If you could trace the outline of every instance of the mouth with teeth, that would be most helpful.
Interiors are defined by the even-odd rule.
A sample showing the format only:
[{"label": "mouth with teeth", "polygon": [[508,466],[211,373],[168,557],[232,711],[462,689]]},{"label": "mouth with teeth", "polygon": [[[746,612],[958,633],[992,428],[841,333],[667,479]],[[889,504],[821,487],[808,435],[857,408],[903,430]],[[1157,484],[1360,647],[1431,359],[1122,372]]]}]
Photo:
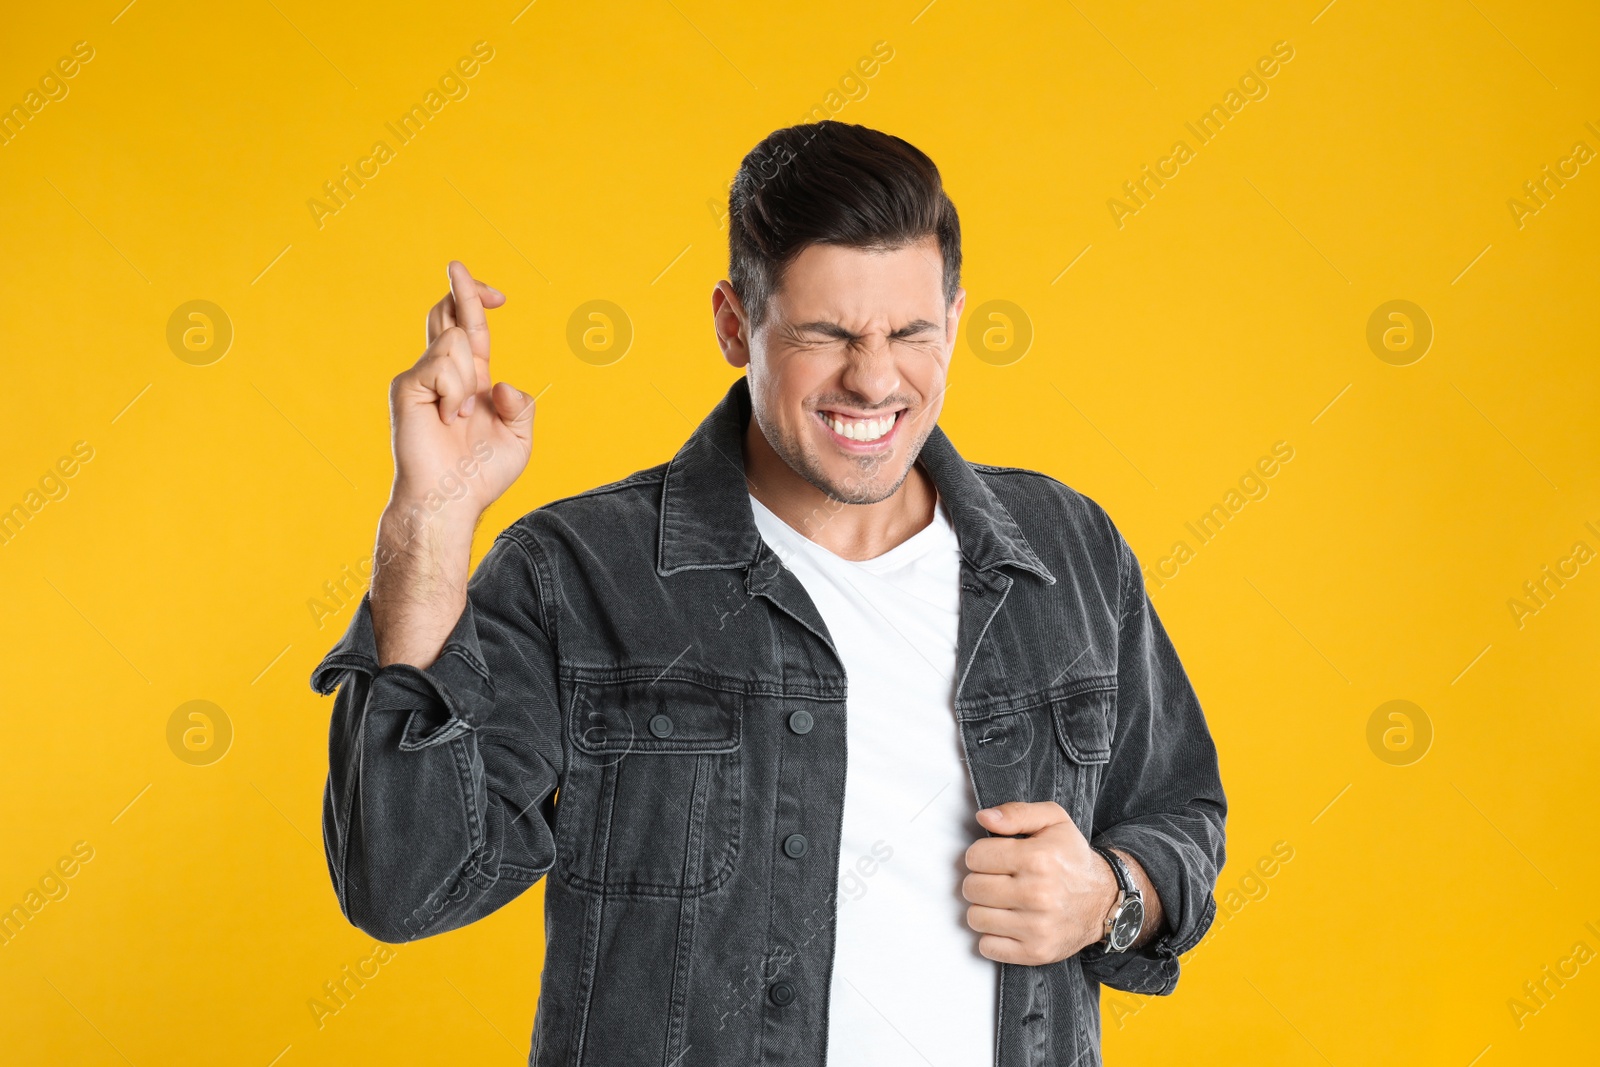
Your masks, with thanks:
[{"label": "mouth with teeth", "polygon": [[818,419],[828,431],[837,445],[849,451],[877,451],[888,447],[906,411],[904,408],[865,417],[829,410],[820,410],[816,412]]}]

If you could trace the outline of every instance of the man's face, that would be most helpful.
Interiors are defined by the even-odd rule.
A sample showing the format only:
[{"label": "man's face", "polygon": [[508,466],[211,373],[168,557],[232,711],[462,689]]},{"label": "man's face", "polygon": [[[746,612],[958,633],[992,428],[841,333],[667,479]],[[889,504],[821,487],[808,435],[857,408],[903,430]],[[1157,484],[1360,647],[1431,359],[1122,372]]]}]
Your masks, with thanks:
[{"label": "man's face", "polygon": [[723,299],[714,302],[726,356],[737,367],[747,363],[754,418],[770,447],[796,472],[831,499],[852,504],[874,504],[892,495],[901,485],[938,418],[965,291],[946,307],[942,287],[942,260],[936,237],[890,251],[874,251],[827,244],[809,245],[788,267],[762,326],[752,332],[740,329],[749,346],[732,333],[748,321],[726,282],[717,289]]}]

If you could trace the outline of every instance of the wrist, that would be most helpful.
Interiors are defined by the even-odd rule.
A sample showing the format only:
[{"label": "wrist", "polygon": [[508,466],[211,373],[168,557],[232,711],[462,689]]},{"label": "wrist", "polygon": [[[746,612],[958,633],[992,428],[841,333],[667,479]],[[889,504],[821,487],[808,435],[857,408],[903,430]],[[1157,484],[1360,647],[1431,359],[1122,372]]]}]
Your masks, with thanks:
[{"label": "wrist", "polygon": [[1099,908],[1096,914],[1097,924],[1096,935],[1098,940],[1104,940],[1106,924],[1121,898],[1121,891],[1113,869],[1105,856],[1096,851],[1101,875],[1100,882]]},{"label": "wrist", "polygon": [[386,559],[402,556],[448,556],[463,552],[469,554],[479,515],[468,515],[458,506],[452,507],[449,500],[440,505],[437,499],[415,498],[394,493],[386,504],[380,518],[378,537],[378,552]]},{"label": "wrist", "polygon": [[1128,858],[1120,851],[1101,846],[1091,846],[1103,861],[1108,873],[1113,878],[1112,898],[1102,921],[1102,936],[1097,943],[1107,952],[1127,952],[1147,937],[1144,893]]},{"label": "wrist", "polygon": [[392,498],[380,519],[369,598],[379,666],[405,662],[424,670],[436,660],[448,635],[465,607],[474,527],[433,512],[426,506]]}]

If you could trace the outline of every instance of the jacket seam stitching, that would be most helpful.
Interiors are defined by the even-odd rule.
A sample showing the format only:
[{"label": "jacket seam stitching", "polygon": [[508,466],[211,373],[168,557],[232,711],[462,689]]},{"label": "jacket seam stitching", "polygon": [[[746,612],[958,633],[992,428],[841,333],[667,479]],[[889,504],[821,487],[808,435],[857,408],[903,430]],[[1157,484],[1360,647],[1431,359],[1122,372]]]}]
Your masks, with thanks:
[{"label": "jacket seam stitching", "polygon": [[[349,789],[343,800],[343,819],[336,821],[336,826],[342,826],[345,830],[340,836],[338,848],[338,867],[341,876],[339,890],[347,906],[351,879],[349,868],[350,827],[353,823],[352,816],[356,799],[365,783],[361,781],[357,788]],[[368,720],[364,701],[359,725],[356,732],[354,750],[347,763],[346,774],[360,766],[360,754],[364,749]],[[370,699],[370,682],[365,696]],[[348,766],[354,763],[355,768]]]},{"label": "jacket seam stitching", "polygon": [[[530,535],[525,540],[522,532],[512,533],[512,527],[505,531],[522,551],[534,580],[532,585],[536,595],[536,611],[537,621],[545,640],[550,645],[550,656],[554,670],[550,679],[540,676],[536,678],[557,713],[557,731],[560,737],[562,764],[557,776],[558,787],[565,784],[566,772],[572,758],[572,754],[564,724],[566,716],[565,706],[560,689],[561,670],[557,626],[550,606],[557,598],[558,590],[554,588],[554,570],[538,541]],[[559,852],[559,839],[555,843]]]}]

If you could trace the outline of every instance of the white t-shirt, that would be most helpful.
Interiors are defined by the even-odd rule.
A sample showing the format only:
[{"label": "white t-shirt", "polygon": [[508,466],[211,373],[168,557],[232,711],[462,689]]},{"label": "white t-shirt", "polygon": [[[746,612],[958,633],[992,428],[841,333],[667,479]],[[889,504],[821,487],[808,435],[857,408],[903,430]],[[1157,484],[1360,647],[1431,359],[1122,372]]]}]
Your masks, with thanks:
[{"label": "white t-shirt", "polygon": [[986,834],[974,817],[977,808],[954,714],[960,584],[958,541],[941,503],[931,524],[877,558],[858,562],[843,559],[792,529],[752,496],[752,506],[759,533],[801,582],[817,608],[845,665],[847,750],[835,959],[832,977],[827,1057],[828,1067],[970,1067],[993,1062],[999,966],[977,952],[978,935],[965,924],[967,901],[961,896],[965,850]]}]

